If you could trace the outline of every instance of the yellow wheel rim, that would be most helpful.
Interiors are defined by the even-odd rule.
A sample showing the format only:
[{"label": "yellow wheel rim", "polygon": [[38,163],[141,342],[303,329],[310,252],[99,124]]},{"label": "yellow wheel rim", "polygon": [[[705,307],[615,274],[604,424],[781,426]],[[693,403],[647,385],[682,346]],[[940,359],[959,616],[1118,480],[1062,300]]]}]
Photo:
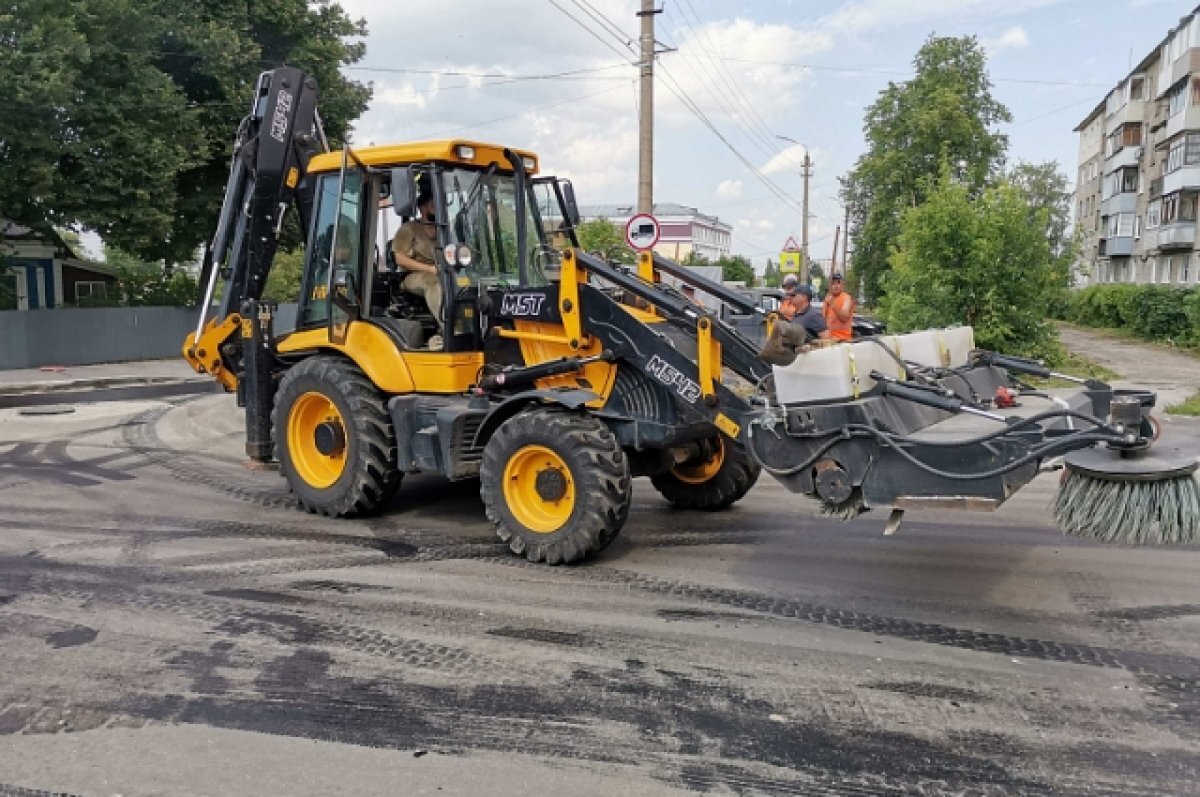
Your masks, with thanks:
[{"label": "yellow wheel rim", "polygon": [[723,437],[718,437],[716,450],[708,460],[694,464],[684,465],[677,465],[672,468],[672,473],[682,482],[696,485],[706,483],[719,472],[723,464],[725,453],[725,445]]},{"label": "yellow wheel rim", "polygon": [[[300,396],[293,405],[288,415],[287,426],[288,453],[298,475],[306,484],[319,489],[329,488],[341,477],[346,465],[346,445],[343,419],[335,404],[326,396],[317,392],[309,392]],[[325,454],[318,448],[317,439],[318,428],[327,423],[341,430],[343,443],[335,453]]]},{"label": "yellow wheel rim", "polygon": [[504,496],[507,506],[515,519],[531,531],[547,534],[557,531],[567,523],[575,506],[575,484],[570,470],[565,461],[552,449],[539,445],[529,445],[520,449],[509,459],[504,472]]}]

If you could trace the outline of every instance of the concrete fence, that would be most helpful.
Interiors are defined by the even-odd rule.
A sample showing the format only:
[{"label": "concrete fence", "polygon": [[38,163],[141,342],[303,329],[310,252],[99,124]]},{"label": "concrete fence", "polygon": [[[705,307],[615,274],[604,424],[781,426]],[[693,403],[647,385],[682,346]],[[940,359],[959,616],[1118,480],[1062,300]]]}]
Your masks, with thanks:
[{"label": "concrete fence", "polygon": [[[102,363],[179,357],[184,338],[195,328],[199,310],[182,307],[117,307],[113,308],[71,308],[22,311],[0,311],[0,369],[32,368],[48,365],[84,365]],[[278,309],[276,331],[294,328],[296,305],[284,305]]]}]

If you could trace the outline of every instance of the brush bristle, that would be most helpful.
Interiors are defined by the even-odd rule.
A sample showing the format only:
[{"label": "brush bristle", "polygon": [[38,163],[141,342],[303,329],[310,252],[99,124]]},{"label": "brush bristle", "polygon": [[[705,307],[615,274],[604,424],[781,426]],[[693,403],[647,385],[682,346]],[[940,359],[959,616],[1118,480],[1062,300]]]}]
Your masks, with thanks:
[{"label": "brush bristle", "polygon": [[1070,535],[1113,543],[1146,545],[1194,543],[1200,541],[1200,485],[1191,474],[1155,481],[1110,481],[1085,476],[1068,469],[1054,502],[1053,513],[1057,524]]}]

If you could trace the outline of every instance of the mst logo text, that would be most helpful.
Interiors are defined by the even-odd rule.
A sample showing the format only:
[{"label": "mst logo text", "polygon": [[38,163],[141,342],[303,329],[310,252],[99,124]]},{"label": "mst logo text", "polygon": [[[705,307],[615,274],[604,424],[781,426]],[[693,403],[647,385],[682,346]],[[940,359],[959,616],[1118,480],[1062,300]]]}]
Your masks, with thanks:
[{"label": "mst logo text", "polygon": [[546,297],[544,294],[505,294],[501,300],[500,311],[502,315],[516,317],[530,317],[539,315]]}]

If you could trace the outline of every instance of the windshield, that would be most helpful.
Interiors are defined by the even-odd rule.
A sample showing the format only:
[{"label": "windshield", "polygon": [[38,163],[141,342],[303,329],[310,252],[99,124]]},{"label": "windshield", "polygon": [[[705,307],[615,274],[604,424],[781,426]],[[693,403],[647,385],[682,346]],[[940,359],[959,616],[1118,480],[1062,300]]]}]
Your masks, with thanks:
[{"label": "windshield", "polygon": [[[487,287],[517,285],[520,280],[519,272],[516,181],[512,174],[502,174],[493,167],[486,170],[447,169],[442,176],[451,240],[471,246],[473,254],[472,265],[460,273],[472,283]],[[536,287],[548,283],[543,268],[544,236],[533,214],[533,203],[531,195],[524,204],[529,287]]]}]

